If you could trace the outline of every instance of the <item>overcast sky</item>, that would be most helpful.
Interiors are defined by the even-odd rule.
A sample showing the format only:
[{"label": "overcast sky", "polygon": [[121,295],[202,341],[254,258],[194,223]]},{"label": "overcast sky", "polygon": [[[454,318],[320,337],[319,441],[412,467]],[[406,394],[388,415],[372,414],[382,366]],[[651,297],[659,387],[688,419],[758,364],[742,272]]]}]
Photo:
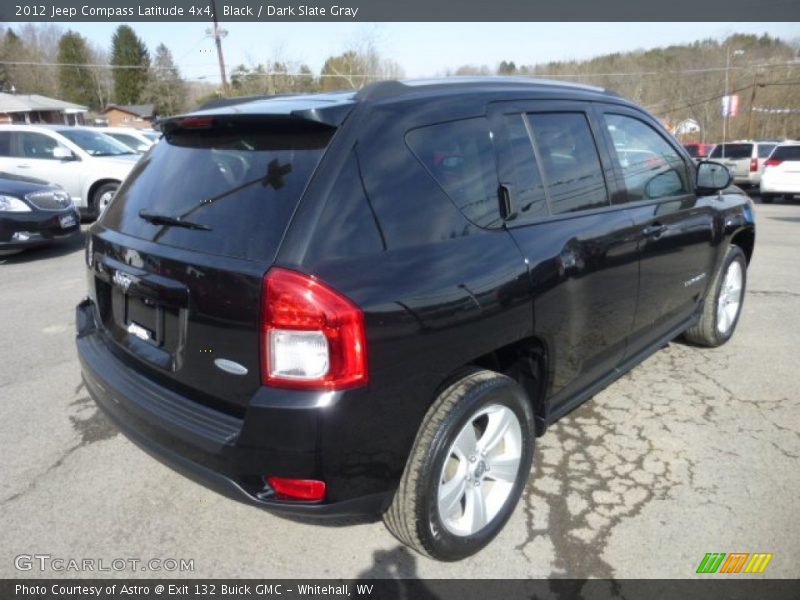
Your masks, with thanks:
[{"label": "overcast sky", "polygon": [[[761,34],[765,32],[788,40],[800,38],[800,23],[680,23],[224,23],[228,33],[223,45],[228,71],[239,64],[250,65],[276,58],[292,62],[305,62],[317,73],[328,56],[343,52],[359,40],[372,37],[381,54],[399,63],[409,78],[438,75],[464,64],[486,65],[492,68],[502,60],[513,60],[517,65],[539,63],[554,60],[582,59],[611,52],[646,49],[708,38],[721,39],[734,32]],[[184,76],[214,82],[220,79],[212,40],[205,35],[208,25],[201,23],[131,23],[153,53],[156,45],[163,42],[170,48]],[[118,23],[62,23],[105,47],[110,47],[110,38]]]}]

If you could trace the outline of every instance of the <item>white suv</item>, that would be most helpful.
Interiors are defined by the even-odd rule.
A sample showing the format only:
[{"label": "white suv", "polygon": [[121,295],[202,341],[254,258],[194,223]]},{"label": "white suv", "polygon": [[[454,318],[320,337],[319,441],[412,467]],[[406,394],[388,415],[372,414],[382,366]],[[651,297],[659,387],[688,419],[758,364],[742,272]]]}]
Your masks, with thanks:
[{"label": "white suv", "polygon": [[39,179],[59,185],[69,193],[75,204],[83,214],[97,216],[103,211],[140,156],[120,142],[92,128],[61,125],[0,125],[0,171]]},{"label": "white suv", "polygon": [[776,196],[784,196],[788,199],[795,195],[800,195],[800,141],[779,144],[772,153],[766,162],[766,169],[761,179],[760,186],[761,198],[763,203],[771,203]]}]

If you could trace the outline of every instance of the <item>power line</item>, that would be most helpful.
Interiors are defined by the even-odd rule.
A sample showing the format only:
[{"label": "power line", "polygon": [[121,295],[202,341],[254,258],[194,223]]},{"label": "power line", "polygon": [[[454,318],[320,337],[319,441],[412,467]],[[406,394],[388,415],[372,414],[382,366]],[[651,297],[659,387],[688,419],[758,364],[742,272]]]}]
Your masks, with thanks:
[{"label": "power line", "polygon": [[[726,67],[712,67],[699,69],[683,69],[667,71],[644,71],[605,73],[571,73],[549,72],[531,72],[530,77],[557,77],[570,78],[603,77],[654,76],[667,77],[673,75],[680,75],[703,74],[711,72],[724,72]],[[155,68],[144,65],[116,65],[97,63],[67,63],[32,61],[0,61],[4,65],[65,67],[78,67],[124,69],[140,69]],[[778,63],[762,63],[730,68],[731,71],[744,71],[754,69],[772,68],[788,66],[795,66],[800,67],[800,61],[791,61]],[[181,66],[180,68],[203,67],[210,66],[206,63],[195,63]],[[288,75],[295,75],[288,72],[277,72],[273,74]],[[367,74],[357,74],[365,76]]]},{"label": "power line", "polygon": [[[752,88],[754,84],[750,84],[743,87],[731,90],[729,94],[719,94],[678,106],[674,106],[663,110],[656,111],[652,108],[659,105],[651,105],[647,106],[648,110],[657,114],[663,115],[667,113],[694,107],[700,105],[722,98],[727,95],[732,95]],[[784,86],[785,85],[800,85],[800,80],[776,82],[765,82],[756,84],[757,87]]]}]

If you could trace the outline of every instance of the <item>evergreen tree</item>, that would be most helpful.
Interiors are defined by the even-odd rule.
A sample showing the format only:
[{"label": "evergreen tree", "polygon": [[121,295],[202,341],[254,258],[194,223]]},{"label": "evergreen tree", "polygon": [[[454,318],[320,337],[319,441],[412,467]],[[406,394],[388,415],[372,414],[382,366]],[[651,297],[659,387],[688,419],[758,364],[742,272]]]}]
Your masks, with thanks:
[{"label": "evergreen tree", "polygon": [[90,62],[90,54],[86,39],[76,32],[69,31],[60,38],[57,59],[59,64],[58,79],[60,96],[65,100],[98,109],[93,78],[89,67],[83,66]]},{"label": "evergreen tree", "polygon": [[19,37],[12,29],[7,29],[0,44],[0,91],[5,92],[10,92],[13,85],[16,89],[18,83],[15,76],[15,69],[13,65],[1,64],[7,61],[12,62],[19,61],[24,59],[24,50],[23,43]]},{"label": "evergreen tree", "polygon": [[150,60],[149,53],[145,45],[129,25],[119,25],[112,38],[112,51],[111,66],[124,68],[113,68],[114,90],[114,100],[120,104],[135,104],[141,101],[144,96],[149,77]]}]

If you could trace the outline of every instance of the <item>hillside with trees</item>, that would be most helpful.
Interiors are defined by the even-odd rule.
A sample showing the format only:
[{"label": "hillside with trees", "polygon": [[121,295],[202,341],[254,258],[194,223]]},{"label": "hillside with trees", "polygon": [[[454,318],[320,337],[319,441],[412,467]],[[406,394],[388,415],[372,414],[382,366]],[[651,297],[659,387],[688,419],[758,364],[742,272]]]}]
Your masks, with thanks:
[{"label": "hillside with trees", "polygon": [[797,47],[779,39],[767,35],[759,36],[735,34],[722,41],[709,39],[688,44],[633,52],[607,54],[583,61],[571,61],[517,66],[513,62],[503,61],[494,70],[484,66],[461,66],[448,74],[456,75],[491,74],[533,76],[595,85],[609,89],[644,106],[667,124],[675,127],[689,119],[697,122],[701,131],[684,137],[700,141],[718,141],[722,135],[721,101],[725,93],[725,75],[728,70],[728,91],[739,96],[738,115],[729,119],[727,138],[779,139],[800,137],[800,58]]}]

